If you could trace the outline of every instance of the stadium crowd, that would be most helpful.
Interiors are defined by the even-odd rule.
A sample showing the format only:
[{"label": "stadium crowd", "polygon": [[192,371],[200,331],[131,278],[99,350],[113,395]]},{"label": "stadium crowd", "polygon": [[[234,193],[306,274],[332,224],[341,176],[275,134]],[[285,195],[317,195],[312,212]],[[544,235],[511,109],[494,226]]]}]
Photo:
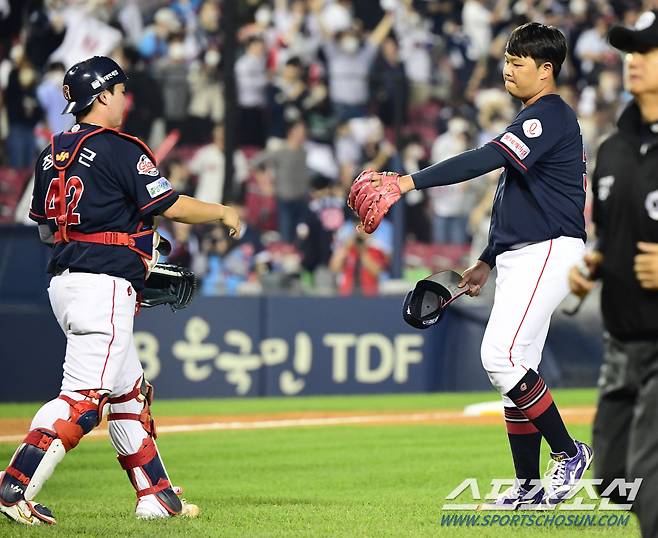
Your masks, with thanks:
[{"label": "stadium crowd", "polygon": [[[393,251],[394,224],[386,221],[372,236],[357,233],[345,205],[345,192],[355,175],[364,167],[410,173],[426,165],[484,143],[502,131],[519,110],[501,84],[502,57],[511,29],[531,19],[559,27],[568,38],[569,54],[559,79],[561,96],[577,111],[588,154],[593,156],[601,140],[614,126],[615,118],[627,96],[622,91],[621,56],[607,44],[606,32],[614,22],[631,25],[642,10],[656,7],[656,2],[597,0],[243,0],[237,3],[239,49],[234,69],[237,98],[238,129],[233,133],[224,133],[223,74],[225,31],[222,21],[224,0],[0,0],[0,219],[25,221],[18,199],[26,187],[36,155],[48,142],[50,133],[70,128],[75,118],[59,115],[65,104],[60,85],[66,68],[90,55],[112,55],[127,71],[130,104],[123,130],[148,142],[162,156],[159,165],[178,190],[209,201],[237,204],[246,224],[240,239],[228,238],[221,228],[177,225],[163,231],[174,239],[175,248],[168,260],[192,268],[202,277],[204,294],[247,293],[281,289],[319,293],[377,293],[389,275]],[[404,213],[405,267],[434,270],[444,265],[459,266],[484,249],[497,173],[488,178],[406,196]],[[225,137],[237,137],[232,182],[224,181]]]}]

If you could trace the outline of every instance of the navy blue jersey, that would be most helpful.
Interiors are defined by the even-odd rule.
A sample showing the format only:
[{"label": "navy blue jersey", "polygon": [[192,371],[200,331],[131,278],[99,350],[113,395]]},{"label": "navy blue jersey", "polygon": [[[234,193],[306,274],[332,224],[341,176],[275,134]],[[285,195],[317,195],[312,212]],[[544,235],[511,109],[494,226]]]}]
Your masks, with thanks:
[{"label": "navy blue jersey", "polygon": [[557,94],[549,94],[521,110],[511,125],[488,145],[503,155],[507,163],[500,177],[494,201],[488,246],[481,258],[492,266],[496,255],[520,244],[543,241],[563,236],[586,239],[584,216],[586,177],[586,164],[581,132],[575,113]]},{"label": "navy blue jersey", "polygon": [[[108,231],[134,233],[152,226],[154,216],[163,212],[177,200],[178,196],[167,179],[162,176],[141,145],[110,131],[106,131],[87,138],[83,143],[74,161],[66,171],[67,217],[69,231],[87,234]],[[55,245],[48,268],[49,273],[54,274],[68,268],[77,271],[107,274],[127,279],[137,291],[144,287],[145,267],[138,253],[123,246],[72,241],[68,243],[60,242]],[[40,224],[47,224],[54,234],[57,230],[56,218],[59,212],[57,179],[58,174],[53,165],[50,145],[40,154],[35,167],[35,180],[30,214],[30,218]],[[75,125],[72,130],[82,134],[96,126],[80,124],[79,130]]]}]

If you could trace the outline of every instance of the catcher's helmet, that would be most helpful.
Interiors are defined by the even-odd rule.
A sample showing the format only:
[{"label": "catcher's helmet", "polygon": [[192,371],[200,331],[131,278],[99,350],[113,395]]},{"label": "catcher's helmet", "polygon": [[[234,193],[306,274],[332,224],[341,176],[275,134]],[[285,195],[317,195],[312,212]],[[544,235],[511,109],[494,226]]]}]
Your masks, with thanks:
[{"label": "catcher's helmet", "polygon": [[63,83],[63,94],[68,103],[61,114],[76,113],[91,105],[96,98],[105,90],[116,84],[125,82],[127,78],[120,66],[110,58],[102,56],[95,56],[78,63],[73,66],[66,72]]},{"label": "catcher's helmet", "polygon": [[459,273],[452,271],[443,271],[432,275],[418,282],[413,290],[408,293],[405,299],[403,309],[403,318],[411,326],[420,329],[425,329],[437,323],[448,305],[467,291],[469,287],[459,288],[458,284],[462,278]]}]

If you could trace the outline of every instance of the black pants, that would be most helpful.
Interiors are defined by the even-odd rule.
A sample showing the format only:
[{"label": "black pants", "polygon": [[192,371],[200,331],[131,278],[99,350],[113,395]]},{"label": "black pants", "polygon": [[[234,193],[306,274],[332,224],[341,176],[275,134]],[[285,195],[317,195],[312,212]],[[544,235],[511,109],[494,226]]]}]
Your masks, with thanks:
[{"label": "black pants", "polygon": [[[658,496],[658,338],[653,341],[621,342],[607,335],[603,363],[599,380],[599,398],[593,433],[595,476],[603,480],[600,492],[615,478],[627,478],[625,480],[644,479],[632,507],[639,519],[643,538],[658,538],[658,509],[656,509]],[[611,502],[626,503],[626,498],[611,496]]]}]

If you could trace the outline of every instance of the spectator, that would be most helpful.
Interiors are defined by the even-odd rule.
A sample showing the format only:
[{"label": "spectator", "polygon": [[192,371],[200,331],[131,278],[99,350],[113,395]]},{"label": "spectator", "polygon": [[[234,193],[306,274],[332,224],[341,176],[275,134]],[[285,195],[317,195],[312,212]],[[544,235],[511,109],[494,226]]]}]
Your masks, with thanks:
[{"label": "spectator", "polygon": [[181,142],[186,142],[186,123],[188,116],[187,112],[190,99],[190,88],[188,82],[188,68],[185,58],[185,47],[180,37],[176,37],[168,44],[167,56],[160,59],[157,63],[155,69],[155,76],[162,90],[163,103],[164,107],[163,111],[167,132],[176,129],[181,131]]},{"label": "spectator", "polygon": [[221,58],[220,52],[215,45],[211,45],[205,52],[199,61],[193,63],[189,76],[191,99],[189,110],[192,135],[190,139],[191,143],[205,143],[205,134],[212,128],[213,124],[219,123],[223,119],[225,105],[223,95],[223,86],[220,76],[219,65]]},{"label": "spectator", "polygon": [[126,83],[127,97],[130,101],[124,125],[124,131],[145,141],[150,140],[154,121],[163,115],[163,104],[161,88],[155,81],[144,64],[143,60],[134,48],[124,48],[123,53],[123,66],[129,81]]},{"label": "spectator", "polygon": [[341,296],[361,293],[369,296],[378,294],[380,280],[385,278],[390,259],[391,250],[389,246],[392,226],[388,221],[383,220],[374,234],[369,235],[362,231],[357,231],[355,222],[348,222],[338,231],[337,245],[330,261],[330,269],[337,275],[338,285],[338,292]]},{"label": "spectator", "polygon": [[198,250],[198,244],[195,237],[192,233],[192,227],[187,224],[172,221],[171,224],[173,238],[172,245],[172,251],[166,258],[166,262],[190,269],[192,265],[193,254]]},{"label": "spectator", "polygon": [[[208,273],[203,277],[202,290],[203,295],[237,294],[244,283],[257,279],[268,270],[269,256],[263,245],[259,231],[242,221],[240,237],[230,239],[223,228],[215,227],[211,233],[210,240],[206,241],[208,252]],[[244,206],[239,206],[238,210],[241,216],[241,221],[244,214]]]},{"label": "spectator", "polygon": [[361,154],[362,150],[361,145],[350,128],[349,122],[343,122],[338,125],[336,131],[336,136],[334,141],[336,158],[340,171],[340,182],[347,191],[353,179],[361,160]]},{"label": "spectator", "polygon": [[264,163],[255,167],[252,176],[254,177],[246,182],[245,204],[246,208],[246,215],[245,220],[257,229],[263,231],[273,231],[277,230],[277,202],[272,174],[267,165]]},{"label": "spectator", "polygon": [[395,26],[396,34],[400,44],[400,56],[404,64],[405,74],[410,83],[410,102],[415,105],[424,104],[430,96],[431,89],[432,65],[431,50],[437,37],[432,35],[425,20],[421,16],[411,4],[406,6],[401,16],[397,16]]},{"label": "spectator", "polygon": [[388,12],[366,40],[356,27],[351,27],[333,36],[320,18],[320,23],[323,34],[323,49],[327,62],[329,77],[329,93],[334,109],[334,113],[339,121],[344,121],[352,118],[365,116],[367,112],[368,94],[368,75],[379,46],[388,34],[393,24],[393,14]]},{"label": "spectator", "polygon": [[36,153],[34,130],[37,123],[42,117],[42,111],[36,98],[37,72],[27,59],[23,58],[18,65],[10,73],[5,96],[9,131],[7,139],[10,166],[17,169],[30,167],[33,163]]},{"label": "spectator", "polygon": [[366,141],[363,147],[363,158],[365,168],[380,170],[402,171],[402,163],[394,145],[387,140],[382,126],[379,124],[372,134]]},{"label": "spectator", "polygon": [[331,258],[335,234],[343,225],[345,221],[345,200],[341,189],[332,184],[331,180],[323,176],[316,175],[313,179],[311,187],[310,200],[297,228],[297,244],[302,256],[302,267],[311,273],[328,268]]},{"label": "spectator", "polygon": [[65,72],[64,64],[56,62],[49,65],[43,78],[36,90],[36,94],[40,105],[45,114],[46,123],[49,131],[52,133],[56,133],[68,130],[74,124],[74,117],[69,114],[63,115],[62,112],[66,106],[67,102],[62,93],[62,82]]},{"label": "spectator", "polygon": [[579,59],[580,63],[581,71],[588,81],[595,82],[600,67],[607,63],[608,60],[616,56],[613,50],[607,42],[607,34],[610,20],[606,17],[600,15],[597,19],[594,27],[586,30],[581,34],[576,43],[574,51],[575,57]]},{"label": "spectator", "polygon": [[303,103],[310,138],[321,143],[331,143],[335,122],[332,113],[332,109],[327,86],[324,80],[317,80],[310,86],[308,96]]},{"label": "spectator", "polygon": [[141,55],[146,59],[150,61],[154,61],[167,56],[171,36],[179,32],[181,28],[181,24],[174,11],[168,8],[163,7],[156,12],[154,18],[154,24],[147,28],[142,38],[139,43],[138,49]]},{"label": "spectator", "polygon": [[252,167],[256,167],[262,163],[270,163],[274,166],[275,188],[277,203],[278,226],[282,240],[288,243],[293,242],[297,225],[306,206],[306,201],[310,184],[310,172],[306,164],[307,152],[304,146],[306,139],[306,127],[304,121],[297,121],[289,126],[285,146],[281,149],[263,152],[255,157],[252,163]]},{"label": "spectator", "polygon": [[[432,240],[432,233],[431,210],[429,206],[427,194],[423,190],[417,190],[409,193],[405,196],[404,201],[406,205],[405,216],[405,222],[406,236],[423,243],[430,243]],[[425,158],[425,151],[418,136],[410,136],[404,142],[401,156],[404,173],[409,174],[416,172],[425,167],[429,164]]]},{"label": "spectator", "polygon": [[248,41],[245,52],[236,61],[235,68],[237,95],[239,110],[239,141],[241,145],[250,145],[264,147],[264,109],[266,102],[265,92],[267,80],[265,46],[261,37],[253,37]]},{"label": "spectator", "polygon": [[377,107],[377,114],[385,126],[400,125],[406,121],[408,98],[408,83],[404,69],[400,59],[398,45],[394,37],[387,37],[383,43],[380,54],[374,64],[371,74],[373,99]]},{"label": "spectator", "polygon": [[[190,171],[198,177],[195,193],[194,197],[204,201],[220,203],[224,198],[225,179],[224,124],[217,124],[212,130],[213,141],[197,151],[189,164]],[[241,151],[237,150],[233,156],[235,188],[238,189],[248,176],[248,166],[245,156]]]},{"label": "spectator", "polygon": [[179,159],[175,159],[170,161],[169,162],[167,168],[167,176],[166,176],[176,191],[182,194],[186,194],[193,195],[193,191],[189,166],[187,162]]},{"label": "spectator", "polygon": [[464,32],[470,43],[468,54],[470,60],[474,62],[477,61],[488,52],[492,39],[492,14],[487,5],[486,0],[466,0],[463,5],[462,16],[463,26]]},{"label": "spectator", "polygon": [[268,99],[269,135],[281,139],[285,138],[286,124],[300,119],[305,116],[305,109],[309,94],[307,85],[303,77],[303,67],[299,58],[290,58],[281,69],[280,75],[268,88]]},{"label": "spectator", "polygon": [[198,13],[197,26],[194,30],[196,38],[202,50],[206,50],[214,46],[220,49],[221,40],[220,29],[221,12],[219,4],[216,0],[205,0],[200,7]]},{"label": "spectator", "polygon": [[25,52],[32,65],[37,66],[44,66],[48,64],[51,55],[61,44],[65,34],[66,26],[66,21],[62,13],[58,12],[50,12],[46,3],[36,2],[24,3],[27,4],[32,4],[27,6],[27,16],[24,18],[27,23],[25,45]]},{"label": "spectator", "polygon": [[[432,188],[431,192],[433,213],[433,241],[444,244],[464,245],[468,242],[467,229],[468,215],[470,211],[467,193],[470,185],[464,183]],[[465,151],[468,146],[468,123],[464,118],[454,117],[448,123],[448,131],[437,138],[432,149],[432,162],[438,162]]]}]

